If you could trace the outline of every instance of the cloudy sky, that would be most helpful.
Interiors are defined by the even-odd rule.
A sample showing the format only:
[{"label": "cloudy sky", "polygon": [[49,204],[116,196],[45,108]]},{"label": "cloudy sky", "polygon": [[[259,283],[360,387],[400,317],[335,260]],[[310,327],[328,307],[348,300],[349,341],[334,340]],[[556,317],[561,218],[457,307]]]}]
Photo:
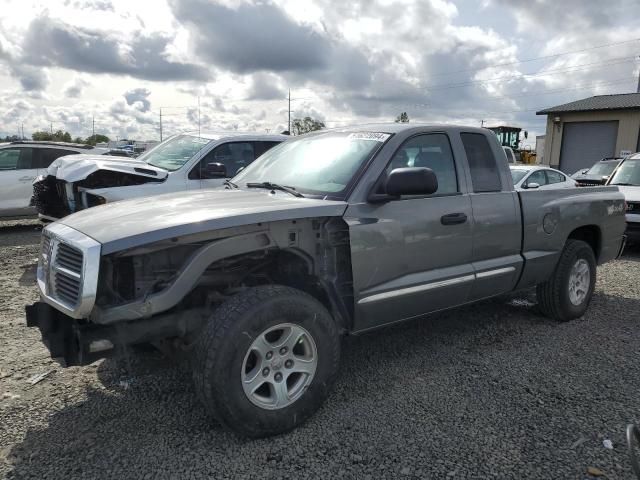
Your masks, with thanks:
[{"label": "cloudy sky", "polygon": [[529,130],[532,136],[543,133],[544,119],[535,115],[536,110],[596,94],[635,92],[639,68],[640,38],[637,27],[640,2],[632,0],[458,0],[3,0],[0,23],[0,135],[18,134],[23,124],[26,136],[37,129],[65,129],[78,136],[90,135],[94,117],[96,132],[115,138],[158,139],[160,110],[162,106],[164,135],[197,128],[199,96],[201,129],[280,131],[287,127],[287,89],[292,91],[292,116],[312,115],[330,126],[393,120],[398,113],[407,111],[412,121],[517,125]]}]

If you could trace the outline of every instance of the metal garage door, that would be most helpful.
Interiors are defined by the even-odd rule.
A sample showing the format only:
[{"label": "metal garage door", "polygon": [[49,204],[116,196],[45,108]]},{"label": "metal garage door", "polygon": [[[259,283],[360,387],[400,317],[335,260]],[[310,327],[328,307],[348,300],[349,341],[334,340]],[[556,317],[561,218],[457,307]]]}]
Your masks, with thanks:
[{"label": "metal garage door", "polygon": [[614,156],[618,129],[618,121],[607,121],[603,122],[566,122],[564,126],[559,169],[568,174],[572,174],[583,168],[588,168],[602,158]]}]

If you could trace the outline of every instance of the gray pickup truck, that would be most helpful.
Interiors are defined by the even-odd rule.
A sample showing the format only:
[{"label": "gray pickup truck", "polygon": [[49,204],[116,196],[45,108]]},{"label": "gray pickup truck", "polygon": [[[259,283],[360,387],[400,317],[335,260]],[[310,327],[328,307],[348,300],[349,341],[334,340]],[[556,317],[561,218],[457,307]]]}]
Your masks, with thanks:
[{"label": "gray pickup truck", "polygon": [[596,266],[618,257],[624,245],[625,215],[623,195],[612,187],[515,192],[506,158],[494,134],[484,129],[448,126],[411,126],[396,124],[325,131],[292,139],[272,149],[228,182],[225,189],[176,193],[109,204],[73,214],[44,228],[37,279],[42,301],[26,307],[27,325],[38,327],[53,357],[63,357],[67,365],[84,365],[143,341],[190,354],[196,392],[207,409],[224,425],[246,436],[261,437],[290,430],[312,415],[326,398],[338,372],[342,335],[355,334],[520,289],[536,287],[541,312],[561,322],[581,316],[589,306],[596,280]]}]

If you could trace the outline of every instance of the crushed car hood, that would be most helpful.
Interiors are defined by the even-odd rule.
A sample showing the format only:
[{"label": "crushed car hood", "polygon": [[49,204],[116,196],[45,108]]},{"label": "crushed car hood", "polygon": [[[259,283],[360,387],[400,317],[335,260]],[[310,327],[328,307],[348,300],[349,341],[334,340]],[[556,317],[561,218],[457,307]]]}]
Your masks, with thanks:
[{"label": "crushed car hood", "polygon": [[295,197],[281,190],[273,193],[265,189],[239,190],[216,189],[171,193],[152,197],[127,200],[91,208],[63,218],[60,222],[89,236],[102,244],[102,253],[106,254],[180,236],[257,223],[315,217],[342,216],[347,206],[347,202]]},{"label": "crushed car hood", "polygon": [[75,182],[86,179],[90,174],[99,170],[107,170],[157,179],[163,179],[167,177],[168,173],[166,170],[156,167],[138,159],[123,157],[100,155],[89,155],[82,154],[78,155],[66,156],[57,159],[51,164],[47,170],[48,175],[52,175],[59,179],[69,182]]}]

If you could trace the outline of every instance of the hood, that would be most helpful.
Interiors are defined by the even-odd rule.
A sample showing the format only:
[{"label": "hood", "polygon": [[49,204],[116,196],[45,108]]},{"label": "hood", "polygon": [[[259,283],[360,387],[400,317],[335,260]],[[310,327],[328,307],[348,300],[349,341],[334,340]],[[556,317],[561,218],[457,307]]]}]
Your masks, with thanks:
[{"label": "hood", "polygon": [[342,216],[347,206],[347,202],[294,197],[280,190],[273,193],[266,189],[236,190],[218,189],[214,190],[200,190],[166,194],[153,197],[132,199],[90,208],[65,217],[58,222],[64,224],[89,236],[102,244],[102,253],[106,254],[175,237],[256,223],[315,217]]},{"label": "hood", "polygon": [[625,201],[630,202],[640,202],[640,186],[616,186],[625,197]]},{"label": "hood", "polygon": [[[163,179],[167,177],[168,173],[166,170],[150,165],[145,162],[138,159],[123,157],[103,155],[89,155],[82,154],[78,155],[63,156],[57,159],[48,167],[47,174],[68,182],[75,182],[86,179],[88,175],[99,170],[107,170],[157,179]],[[136,168],[146,170],[147,172],[136,170]]]}]

